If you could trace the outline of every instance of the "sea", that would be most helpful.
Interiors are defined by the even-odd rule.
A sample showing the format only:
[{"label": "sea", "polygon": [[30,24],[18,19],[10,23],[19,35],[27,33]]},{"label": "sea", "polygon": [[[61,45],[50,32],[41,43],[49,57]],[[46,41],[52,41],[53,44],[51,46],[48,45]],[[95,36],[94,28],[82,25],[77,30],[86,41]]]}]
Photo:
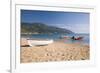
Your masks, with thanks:
[{"label": "sea", "polygon": [[79,34],[80,33],[72,34],[61,34],[55,33],[57,34],[53,33],[55,34],[21,34],[21,37],[29,38],[33,39],[31,38],[38,39],[52,39],[56,41],[61,39],[61,36],[65,36],[70,37],[70,38],[74,36],[75,38],[78,37],[83,37],[83,39],[81,40],[76,40],[68,39],[64,39],[65,44],[66,43],[70,43],[68,44],[73,43],[80,43],[84,44],[89,45],[90,41],[90,35],[88,34],[81,34],[83,33]]}]

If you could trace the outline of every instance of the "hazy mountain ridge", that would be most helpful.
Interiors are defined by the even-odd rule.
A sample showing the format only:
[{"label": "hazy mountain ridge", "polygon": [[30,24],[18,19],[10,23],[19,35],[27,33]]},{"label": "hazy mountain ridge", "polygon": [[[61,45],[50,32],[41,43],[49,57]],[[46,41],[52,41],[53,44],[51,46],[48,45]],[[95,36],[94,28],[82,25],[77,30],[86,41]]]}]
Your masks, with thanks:
[{"label": "hazy mountain ridge", "polygon": [[40,34],[45,33],[68,33],[69,34],[74,32],[71,31],[66,29],[53,26],[49,26],[45,24],[41,23],[21,23],[21,33],[42,33]]}]

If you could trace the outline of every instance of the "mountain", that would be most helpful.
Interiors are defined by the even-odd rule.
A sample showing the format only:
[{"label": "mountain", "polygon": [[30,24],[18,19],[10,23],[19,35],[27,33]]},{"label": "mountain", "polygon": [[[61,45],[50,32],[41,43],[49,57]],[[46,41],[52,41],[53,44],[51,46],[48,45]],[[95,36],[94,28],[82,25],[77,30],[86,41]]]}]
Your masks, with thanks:
[{"label": "mountain", "polygon": [[40,34],[45,33],[68,33],[69,34],[74,32],[71,31],[66,29],[53,26],[49,26],[45,24],[41,23],[21,23],[21,33],[42,33]]}]

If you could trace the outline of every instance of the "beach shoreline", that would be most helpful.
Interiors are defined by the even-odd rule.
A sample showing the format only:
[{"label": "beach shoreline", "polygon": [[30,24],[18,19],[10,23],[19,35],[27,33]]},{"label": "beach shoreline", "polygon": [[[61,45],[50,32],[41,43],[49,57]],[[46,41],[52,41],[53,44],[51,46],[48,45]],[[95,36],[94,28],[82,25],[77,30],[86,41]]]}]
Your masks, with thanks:
[{"label": "beach shoreline", "polygon": [[53,43],[43,46],[34,46],[30,47],[28,43],[26,38],[21,38],[21,43],[20,47],[21,45],[20,54],[20,62],[22,63],[26,63],[39,62],[58,61],[72,61],[85,60],[89,60],[90,56],[90,50],[89,45],[85,45],[77,43],[67,44],[69,43],[64,43],[63,40],[58,41],[54,41]]}]

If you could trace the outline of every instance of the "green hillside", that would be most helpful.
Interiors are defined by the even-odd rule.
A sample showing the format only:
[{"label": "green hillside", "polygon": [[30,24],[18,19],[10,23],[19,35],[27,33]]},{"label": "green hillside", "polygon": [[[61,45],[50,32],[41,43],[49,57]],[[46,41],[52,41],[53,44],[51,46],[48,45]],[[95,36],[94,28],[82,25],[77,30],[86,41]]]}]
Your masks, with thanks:
[{"label": "green hillside", "polygon": [[53,26],[49,26],[45,24],[41,23],[21,23],[21,33],[38,33],[42,34],[47,33],[68,33],[69,34],[74,32],[71,31],[66,29],[60,28]]}]

